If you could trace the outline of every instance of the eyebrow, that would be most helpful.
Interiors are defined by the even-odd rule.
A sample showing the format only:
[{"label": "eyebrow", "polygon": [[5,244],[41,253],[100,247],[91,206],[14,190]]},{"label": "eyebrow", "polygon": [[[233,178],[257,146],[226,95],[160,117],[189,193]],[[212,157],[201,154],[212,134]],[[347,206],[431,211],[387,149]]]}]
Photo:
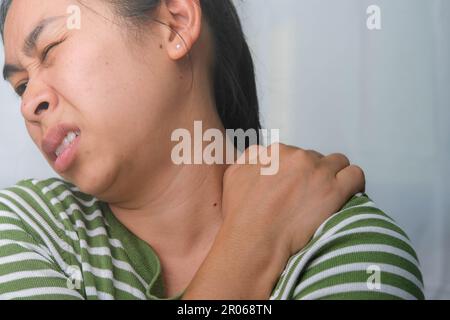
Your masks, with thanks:
[{"label": "eyebrow", "polygon": [[[54,16],[41,20],[36,26],[28,35],[25,39],[22,51],[26,56],[31,57],[32,53],[36,48],[36,43],[46,27],[50,24],[66,16]],[[12,75],[16,73],[26,71],[21,67],[16,65],[10,64],[6,64],[3,69],[3,76],[4,80],[9,79]]]}]

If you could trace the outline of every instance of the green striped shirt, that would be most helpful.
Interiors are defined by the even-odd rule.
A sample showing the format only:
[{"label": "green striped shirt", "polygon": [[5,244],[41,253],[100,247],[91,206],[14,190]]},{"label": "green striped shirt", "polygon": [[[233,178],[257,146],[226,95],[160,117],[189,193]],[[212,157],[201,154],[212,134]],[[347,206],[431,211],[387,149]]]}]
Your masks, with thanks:
[{"label": "green striped shirt", "polygon": [[[151,246],[133,234],[117,220],[107,204],[82,192],[74,185],[57,177],[45,180],[29,179],[20,181],[14,186],[0,191],[0,299],[126,299],[173,300],[182,298],[183,291],[172,297],[165,296],[160,260]],[[269,299],[424,299],[423,283],[418,259],[407,236],[391,218],[378,209],[366,194],[357,194],[342,209],[322,224],[308,245],[298,253],[290,258]]]}]

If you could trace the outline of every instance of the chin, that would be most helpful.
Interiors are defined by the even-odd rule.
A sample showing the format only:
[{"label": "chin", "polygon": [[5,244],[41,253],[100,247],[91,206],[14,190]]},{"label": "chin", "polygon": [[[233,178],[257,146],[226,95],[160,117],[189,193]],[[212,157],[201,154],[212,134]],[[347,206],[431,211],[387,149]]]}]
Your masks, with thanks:
[{"label": "chin", "polygon": [[76,174],[72,174],[66,179],[75,185],[79,188],[82,193],[88,194],[92,196],[100,198],[103,193],[113,184],[114,179],[113,175],[107,173],[112,171],[104,167],[100,169],[83,170],[85,171],[79,170]]}]

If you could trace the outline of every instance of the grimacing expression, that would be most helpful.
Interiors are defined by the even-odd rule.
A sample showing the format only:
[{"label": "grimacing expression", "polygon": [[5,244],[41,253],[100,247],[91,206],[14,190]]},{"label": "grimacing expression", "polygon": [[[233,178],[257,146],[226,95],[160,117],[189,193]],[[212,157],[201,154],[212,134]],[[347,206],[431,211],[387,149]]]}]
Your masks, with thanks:
[{"label": "grimacing expression", "polygon": [[[176,107],[185,86],[182,82],[173,80],[180,78],[180,72],[174,62],[163,48],[161,38],[168,31],[159,26],[154,27],[142,43],[128,39],[111,8],[102,1],[89,1],[89,8],[82,7],[77,1],[61,0],[15,0],[10,7],[6,21],[4,34],[5,62],[11,66],[8,79],[18,94],[22,96],[21,112],[25,120],[27,129],[32,139],[56,171],[53,161],[46,155],[42,147],[46,134],[58,124],[65,123],[75,125],[81,133],[74,163],[64,172],[58,172],[61,176],[74,183],[84,192],[92,194],[102,194],[114,181],[128,177],[131,181],[143,174],[142,170],[154,169],[171,155],[164,144],[156,144],[155,141],[170,141],[170,119],[176,119],[179,112]],[[77,4],[81,10],[81,29],[71,29],[67,27],[67,7]]]}]

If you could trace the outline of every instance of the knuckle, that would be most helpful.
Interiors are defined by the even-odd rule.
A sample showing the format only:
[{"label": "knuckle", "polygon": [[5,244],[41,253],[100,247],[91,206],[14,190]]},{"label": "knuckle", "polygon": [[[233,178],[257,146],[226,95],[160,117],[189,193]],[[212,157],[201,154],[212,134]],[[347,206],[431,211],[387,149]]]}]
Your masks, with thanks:
[{"label": "knuckle", "polygon": [[321,153],[315,150],[309,149],[307,150],[306,150],[309,154],[318,159],[320,159],[324,157],[325,156]]},{"label": "knuckle", "polygon": [[350,161],[348,157],[344,154],[340,153],[335,153],[334,156],[338,158],[344,163],[348,166],[350,165]]},{"label": "knuckle", "polygon": [[314,158],[305,150],[301,149],[297,149],[292,153],[291,157],[291,161],[295,167],[304,170],[308,171],[312,173],[315,172],[316,167],[316,163],[314,162]]},{"label": "knuckle", "polygon": [[297,154],[303,152],[303,150],[299,148],[292,146],[290,146],[286,145],[282,151],[282,152],[284,155],[286,157],[295,164],[297,163],[298,164],[299,159],[297,158]]},{"label": "knuckle", "polygon": [[296,146],[290,145],[284,145],[284,149],[285,147],[286,151],[293,153],[294,153],[300,150],[304,150],[301,148]]},{"label": "knuckle", "polygon": [[364,170],[360,167],[356,165],[351,165],[350,167],[354,175],[358,177],[360,179],[365,183],[366,180]]},{"label": "knuckle", "polygon": [[311,160],[311,156],[309,152],[308,151],[303,149],[298,148],[294,150],[293,151],[293,157],[298,161],[306,161],[306,162]]}]

